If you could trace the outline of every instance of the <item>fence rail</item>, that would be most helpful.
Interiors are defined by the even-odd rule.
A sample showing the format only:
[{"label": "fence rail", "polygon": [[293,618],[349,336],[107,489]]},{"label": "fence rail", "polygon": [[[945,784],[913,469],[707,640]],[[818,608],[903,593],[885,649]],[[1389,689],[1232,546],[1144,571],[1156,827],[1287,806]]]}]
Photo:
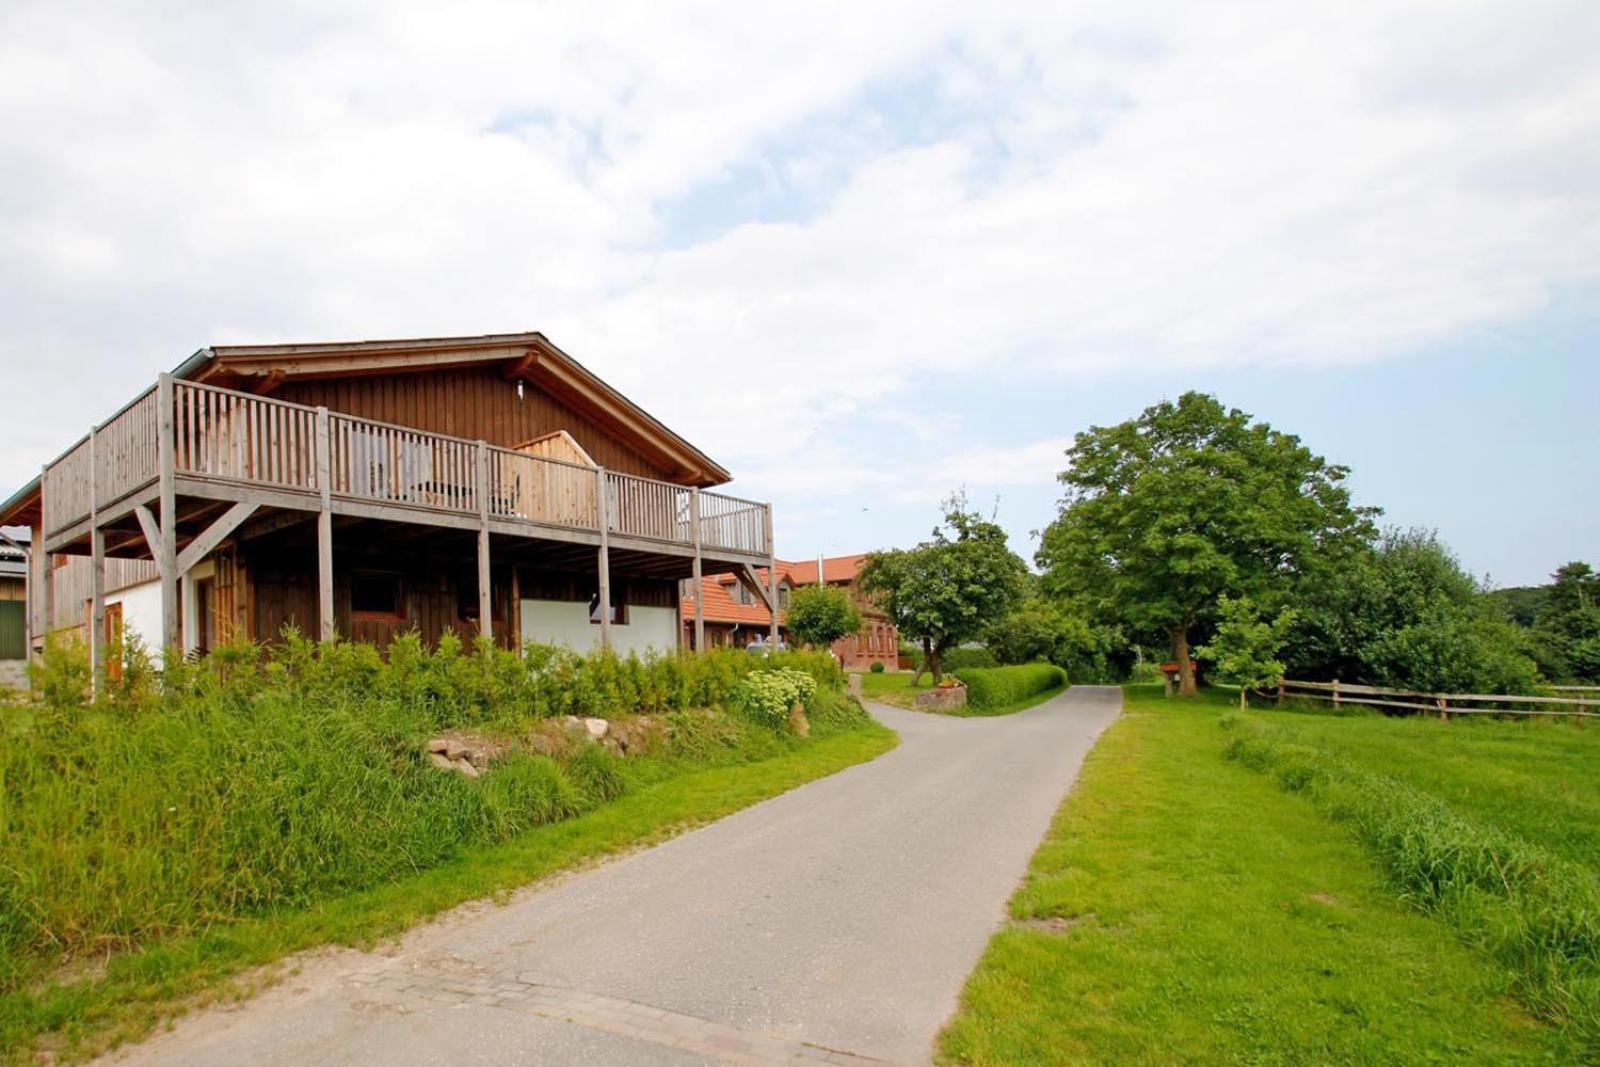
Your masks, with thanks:
[{"label": "fence rail", "polygon": [[[315,493],[351,500],[528,522],[599,532],[602,491],[610,532],[648,540],[765,557],[770,551],[770,515],[768,505],[656,480],[338,413],[326,412],[328,486],[318,484],[323,410],[193,382],[172,381],[171,440],[174,472],[188,477]],[[105,506],[156,481],[160,475],[160,385],[141,395],[45,469],[42,481],[45,534],[57,534],[90,516],[94,504]]]},{"label": "fence rail", "polygon": [[1350,704],[1435,713],[1446,719],[1453,714],[1478,714],[1600,717],[1600,697],[1511,694],[1434,693],[1345,683],[1337,681],[1323,682],[1283,679],[1278,684],[1277,695],[1280,700],[1286,696],[1329,701],[1334,707]]}]

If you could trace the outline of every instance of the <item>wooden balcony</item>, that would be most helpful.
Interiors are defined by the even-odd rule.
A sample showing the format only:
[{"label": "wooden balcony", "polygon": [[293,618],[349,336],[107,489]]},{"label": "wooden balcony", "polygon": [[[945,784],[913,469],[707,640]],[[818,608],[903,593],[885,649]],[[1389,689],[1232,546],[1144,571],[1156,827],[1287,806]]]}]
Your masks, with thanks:
[{"label": "wooden balcony", "polygon": [[332,513],[474,529],[486,522],[493,533],[599,544],[603,535],[613,545],[685,555],[694,553],[764,566],[770,558],[770,506],[718,493],[530,454],[467,439],[435,434],[201,384],[169,380],[171,413],[163,421],[160,384],[146,391],[45,469],[42,481],[43,534],[47,551],[61,551],[85,540],[91,525],[115,521],[158,498],[163,458],[169,451],[174,495],[320,511],[325,490]]}]

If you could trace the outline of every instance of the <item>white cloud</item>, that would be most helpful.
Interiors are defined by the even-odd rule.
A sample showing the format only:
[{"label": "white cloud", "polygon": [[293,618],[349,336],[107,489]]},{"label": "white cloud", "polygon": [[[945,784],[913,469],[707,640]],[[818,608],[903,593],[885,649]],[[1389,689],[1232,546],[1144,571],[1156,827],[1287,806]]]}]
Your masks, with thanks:
[{"label": "white cloud", "polygon": [[[1218,364],[1333,363],[1381,359],[1539,308],[1553,290],[1600,275],[1600,72],[1583,42],[1600,26],[1600,6],[1577,2],[1538,4],[1155,5],[818,5],[470,4],[227,5],[190,14],[133,5],[10,4],[0,16],[0,364],[31,403],[9,426],[0,482],[14,484],[165,367],[204,343],[539,328],[737,470],[751,491],[882,489],[919,494],[856,456],[821,448],[833,425],[891,405],[909,380],[952,372],[1068,375]],[[752,165],[821,199],[787,223],[729,217],[704,241],[661,251],[681,197]],[[968,456],[985,456],[987,413],[928,412],[924,425],[961,425]],[[990,457],[1042,471],[1042,451]],[[968,468],[953,459],[934,471],[944,490]]]}]

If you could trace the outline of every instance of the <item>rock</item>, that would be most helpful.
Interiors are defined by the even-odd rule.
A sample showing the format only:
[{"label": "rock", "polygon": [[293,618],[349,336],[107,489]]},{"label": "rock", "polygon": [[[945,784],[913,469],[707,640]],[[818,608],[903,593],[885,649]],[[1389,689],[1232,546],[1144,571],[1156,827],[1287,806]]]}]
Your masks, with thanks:
[{"label": "rock", "polygon": [[556,754],[558,746],[554,739],[544,734],[534,734],[529,741],[529,747],[535,754],[546,756],[552,756]]},{"label": "rock", "polygon": [[449,743],[447,739],[441,737],[431,739],[427,744],[426,751],[430,753],[446,753]]},{"label": "rock", "polygon": [[452,738],[446,740],[445,756],[451,760],[459,760],[467,757],[470,750],[457,739]]},{"label": "rock", "polygon": [[480,772],[472,763],[464,759],[454,761],[453,767],[460,773],[469,778],[475,779],[480,777]]},{"label": "rock", "polygon": [[602,718],[584,718],[583,723],[590,737],[597,740],[605,737],[609,730],[609,722]]},{"label": "rock", "polygon": [[428,755],[431,762],[436,768],[444,770],[454,770],[454,765],[452,761],[441,753],[430,751]]}]

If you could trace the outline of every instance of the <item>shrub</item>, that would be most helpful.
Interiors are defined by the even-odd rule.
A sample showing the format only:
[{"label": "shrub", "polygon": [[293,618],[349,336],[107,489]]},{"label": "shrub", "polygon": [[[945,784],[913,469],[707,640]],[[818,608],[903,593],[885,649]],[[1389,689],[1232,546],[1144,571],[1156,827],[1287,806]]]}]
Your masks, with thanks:
[{"label": "shrub", "polygon": [[878,661],[874,660],[869,667],[870,672],[876,674],[884,673],[886,669],[882,661]]},{"label": "shrub", "polygon": [[787,667],[779,667],[754,672],[746,677],[735,694],[735,704],[742,710],[768,725],[778,726],[786,723],[792,707],[807,704],[817,687],[815,679],[804,671]]},{"label": "shrub", "polygon": [[967,687],[967,707],[981,711],[999,709],[1066,685],[1068,680],[1065,670],[1051,664],[1035,663],[1005,667],[983,668],[967,668],[955,671],[955,677]]},{"label": "shrub", "polygon": [[945,671],[950,672],[973,668],[994,668],[1001,665],[990,649],[958,647],[947,651],[943,656],[942,665]]}]

